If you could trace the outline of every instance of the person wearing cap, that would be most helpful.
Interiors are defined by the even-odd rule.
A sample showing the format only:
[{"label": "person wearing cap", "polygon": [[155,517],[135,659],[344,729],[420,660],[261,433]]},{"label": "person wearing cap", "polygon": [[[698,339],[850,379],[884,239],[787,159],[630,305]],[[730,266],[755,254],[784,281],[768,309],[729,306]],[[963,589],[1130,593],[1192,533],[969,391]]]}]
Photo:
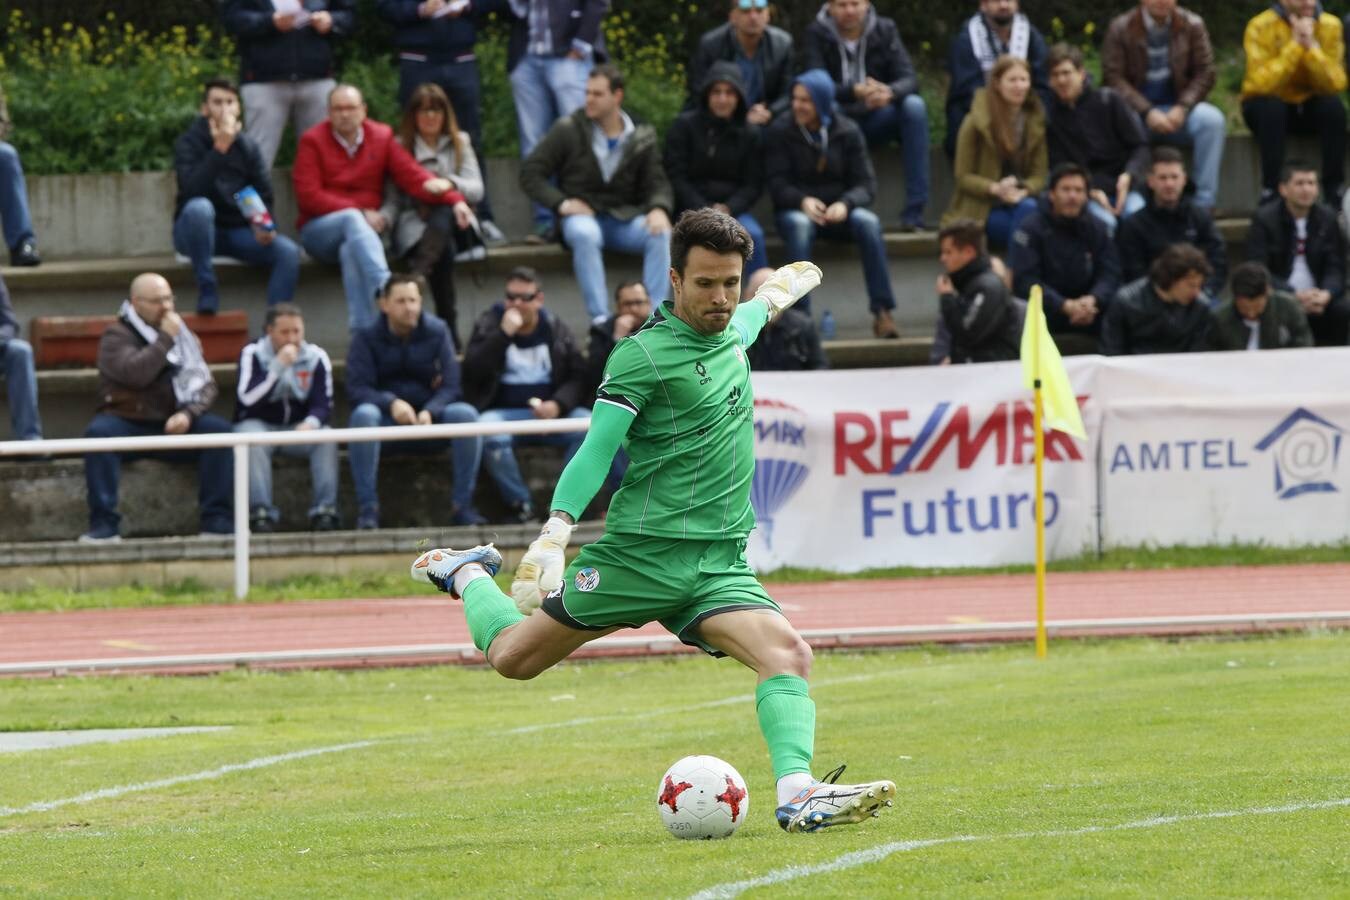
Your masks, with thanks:
[{"label": "person wearing cap", "polygon": [[[766,180],[788,260],[809,260],[816,236],[855,244],[860,252],[875,337],[899,338],[899,332],[892,315],[896,302],[890,281],[880,220],[870,207],[876,195],[877,181],[861,130],[851,119],[836,112],[834,83],[827,71],[815,68],[799,75],[793,85],[791,114],[777,119],[765,133],[764,165]],[[798,301],[797,308],[809,312],[809,294]]]},{"label": "person wearing cap", "polygon": [[685,109],[697,109],[702,102],[708,71],[714,63],[721,61],[734,63],[740,72],[746,104],[745,117],[748,124],[761,127],[789,109],[795,48],[791,34],[770,24],[769,0],[731,0],[728,22],[702,34],[688,69],[688,100]]},{"label": "person wearing cap", "polygon": [[806,30],[803,51],[805,69],[824,69],[834,79],[834,98],[841,112],[857,123],[870,146],[883,146],[894,142],[899,144],[905,180],[905,198],[900,220],[901,231],[924,230],[924,213],[929,193],[929,129],[926,105],[918,90],[916,73],[894,20],[877,15],[869,0],[829,0]]}]

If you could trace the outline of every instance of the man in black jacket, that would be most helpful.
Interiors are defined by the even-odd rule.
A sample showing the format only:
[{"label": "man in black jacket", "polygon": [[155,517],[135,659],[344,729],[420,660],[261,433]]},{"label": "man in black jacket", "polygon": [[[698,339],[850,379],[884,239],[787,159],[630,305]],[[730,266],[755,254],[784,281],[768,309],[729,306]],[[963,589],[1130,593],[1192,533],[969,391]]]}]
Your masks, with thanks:
[{"label": "man in black jacket", "polygon": [[213,255],[227,256],[271,269],[267,295],[268,305],[294,300],[299,271],[299,247],[288,237],[278,234],[269,214],[264,218],[247,219],[235,195],[251,187],[268,210],[273,206],[273,194],[268,169],[256,144],[245,134],[240,134],[238,88],[229,80],[217,79],[206,82],[199,116],[175,144],[175,167],[178,186],[173,234],[174,248],[191,260],[198,287],[197,312],[213,315],[219,308],[219,289],[212,262]]},{"label": "man in black jacket", "polygon": [[1246,250],[1246,260],[1263,263],[1271,273],[1276,289],[1292,292],[1303,308],[1318,346],[1345,346],[1350,335],[1350,301],[1345,292],[1346,243],[1333,210],[1318,201],[1319,186],[1317,169],[1306,162],[1291,160],[1283,168],[1278,189],[1280,197],[1258,208],[1251,221]]},{"label": "man in black jacket", "polygon": [[717,61],[710,66],[699,93],[698,106],[679,115],[667,131],[664,160],[675,199],[676,219],[682,210],[712,207],[735,217],[751,236],[755,247],[745,270],[751,272],[767,266],[763,228],[750,211],[762,192],[763,182],[759,130],[747,122],[747,102],[740,71],[734,63]]},{"label": "man in black jacket", "polygon": [[602,321],[591,325],[588,336],[586,388],[584,394],[588,403],[593,397],[603,377],[604,367],[610,353],[620,340],[636,331],[650,317],[652,309],[650,297],[641,281],[628,281],[617,286],[614,294],[615,314]]},{"label": "man in black jacket", "polygon": [[1042,287],[1046,319],[1050,330],[1097,334],[1101,328],[1101,314],[1120,286],[1120,267],[1116,248],[1102,223],[1086,212],[1088,176],[1083,168],[1073,163],[1062,163],[1051,172],[1048,193],[1040,199],[1038,210],[1025,218],[1010,243],[1008,262],[1014,273],[1014,293],[1028,297],[1034,284]]},{"label": "man in black jacket", "polygon": [[789,33],[770,24],[769,0],[731,0],[728,22],[703,34],[688,68],[689,99],[685,108],[698,108],[709,70],[716,61],[732,62],[741,73],[747,107],[746,119],[751,125],[762,127],[789,108],[794,62],[794,41]]},{"label": "man in black jacket", "polygon": [[[590,410],[584,392],[587,373],[578,345],[564,322],[544,308],[543,284],[538,274],[530,267],[517,267],[507,275],[504,300],[480,315],[464,353],[464,397],[481,412],[479,421],[486,423],[565,418],[589,418]],[[498,487],[514,521],[527,522],[536,519],[531,496],[512,449],[515,442],[564,447],[566,460],[577,452],[585,432],[568,432],[528,437],[499,434],[484,437],[484,465]]]},{"label": "man in black jacket", "polygon": [[1014,301],[1005,282],[993,268],[990,258],[983,250],[984,228],[980,223],[966,219],[953,222],[939,231],[939,256],[944,272],[937,280],[941,321],[947,336],[946,362],[959,363],[1002,361],[1019,358],[1023,312]]},{"label": "man in black jacket", "polygon": [[1047,136],[1050,166],[1070,161],[1084,167],[1090,176],[1088,211],[1102,221],[1112,236],[1116,233],[1118,221],[1133,214],[1143,207],[1145,202],[1138,190],[1148,158],[1148,145],[1139,116],[1112,90],[1088,86],[1083,56],[1079,48],[1059,42],[1051,48],[1047,59],[1052,97],[1047,116]]},{"label": "man in black jacket", "polygon": [[1227,270],[1227,247],[1209,212],[1194,202],[1181,152],[1172,146],[1158,146],[1153,149],[1147,179],[1146,206],[1123,221],[1116,235],[1124,282],[1131,282],[1146,275],[1152,263],[1169,245],[1187,243],[1197,247],[1205,254],[1212,272],[1205,285],[1203,300],[1210,308],[1216,304],[1223,288]]},{"label": "man in black jacket", "polygon": [[288,120],[292,121],[297,136],[327,117],[328,95],[336,85],[333,45],[337,39],[353,35],[356,21],[356,0],[303,0],[301,13],[280,13],[272,0],[223,0],[224,26],[237,42],[241,62],[240,79],[247,112],[247,134],[259,145],[265,169],[271,169]]},{"label": "man in black jacket", "polygon": [[901,215],[901,230],[922,230],[929,189],[929,135],[926,105],[918,90],[917,77],[894,20],[877,15],[869,0],[828,0],[806,31],[803,50],[805,69],[824,69],[835,81],[835,99],[841,111],[859,125],[870,146],[886,145],[895,140],[900,145],[905,183],[905,201]]},{"label": "man in black jacket", "polygon": [[[474,50],[478,23],[497,8],[496,3],[470,3],[465,10],[452,0],[377,0],[378,13],[394,27],[394,44],[398,53],[400,77],[398,101],[404,107],[415,88],[424,83],[434,83],[442,88],[450,101],[458,127],[468,134],[486,184],[486,159],[482,145],[482,93],[479,69]],[[505,236],[495,224],[491,204],[485,187],[484,195],[475,205],[483,238],[489,244],[505,243]]]},{"label": "man in black jacket", "polygon": [[1197,302],[1210,271],[1208,261],[1198,249],[1188,244],[1177,244],[1169,247],[1151,266],[1149,275],[1124,286],[1106,309],[1099,344],[1100,352],[1105,355],[1128,355],[1203,351],[1208,349],[1211,320],[1210,310],[1202,303]]},{"label": "man in black jacket", "polygon": [[[815,69],[802,73],[793,84],[791,113],[778,118],[765,133],[764,163],[767,183],[788,260],[809,260],[816,235],[857,245],[861,258],[875,336],[898,339],[899,333],[891,314],[896,304],[889,277],[879,218],[868,208],[876,195],[876,179],[861,131],[850,119],[835,112],[833,81],[825,70]],[[797,308],[809,313],[809,294],[798,301]]]}]

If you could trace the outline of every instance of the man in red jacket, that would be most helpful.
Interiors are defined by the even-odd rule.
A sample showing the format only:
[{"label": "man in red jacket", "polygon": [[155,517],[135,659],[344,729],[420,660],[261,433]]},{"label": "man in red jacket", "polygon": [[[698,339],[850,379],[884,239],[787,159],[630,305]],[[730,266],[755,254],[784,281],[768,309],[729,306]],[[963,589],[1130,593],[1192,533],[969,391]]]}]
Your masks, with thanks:
[{"label": "man in red jacket", "polygon": [[436,177],[420,166],[395,138],[391,127],[367,118],[367,107],[358,88],[342,83],[329,94],[328,120],[308,129],[300,138],[292,176],[299,209],[298,226],[302,245],[309,254],[319,260],[340,265],[349,312],[349,329],[354,331],[373,323],[377,316],[373,301],[390,274],[380,236],[390,224],[380,211],[387,176],[392,178],[404,192],[427,204],[452,205],[459,228],[469,228],[473,213],[460,192],[452,190],[450,180]]}]

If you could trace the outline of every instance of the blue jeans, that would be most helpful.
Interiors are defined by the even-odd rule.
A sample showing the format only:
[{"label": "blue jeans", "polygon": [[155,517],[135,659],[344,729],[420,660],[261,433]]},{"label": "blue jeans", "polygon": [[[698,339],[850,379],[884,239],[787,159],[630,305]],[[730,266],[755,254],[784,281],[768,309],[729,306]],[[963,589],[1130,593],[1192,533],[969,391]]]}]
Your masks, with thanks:
[{"label": "blue jeans", "polygon": [[198,311],[217,311],[219,304],[219,291],[212,260],[217,253],[270,269],[267,297],[268,305],[294,300],[299,276],[300,252],[296,244],[288,237],[275,232],[272,242],[265,246],[258,242],[251,227],[217,227],[215,223],[216,212],[213,203],[205,197],[196,197],[186,202],[173,227],[173,242],[176,251],[190,257],[199,290]]},{"label": "blue jeans", "polygon": [[[453,508],[457,510],[471,509],[482,450],[482,437],[467,437],[449,440],[450,454],[454,471],[451,495]],[[359,511],[378,510],[377,475],[381,452],[381,441],[350,443],[348,453]],[[391,416],[370,403],[362,403],[352,410],[349,427],[387,427],[396,424]],[[479,420],[477,410],[466,402],[453,402],[446,405],[435,418],[437,424],[471,423]],[[391,449],[404,454],[425,454],[444,450],[446,441],[422,441],[395,442]]]},{"label": "blue jeans", "polygon": [[595,216],[575,215],[562,217],[562,234],[571,250],[574,270],[588,313],[593,321],[607,319],[609,304],[602,250],[606,248],[643,256],[643,282],[654,308],[667,298],[670,262],[668,233],[653,235],[648,232],[643,215],[625,222],[603,213]]},{"label": "blue jeans", "polygon": [[[565,56],[549,57],[526,54],[509,73],[517,117],[521,158],[527,157],[557,119],[569,115],[584,104],[585,85],[593,64],[592,60],[572,60]],[[552,212],[537,202],[534,206],[536,222],[546,224],[552,221]]]},{"label": "blue jeans", "polygon": [[[311,518],[322,513],[336,514],[338,483],[338,447],[336,443],[306,445],[254,445],[249,447],[249,511],[264,507],[273,523],[280,519],[280,512],[272,501],[272,458],[275,453],[309,459],[312,484],[312,505],[308,513]],[[246,419],[235,423],[234,430],[240,433],[264,433],[276,431],[293,431],[295,427],[271,424],[257,419]]]},{"label": "blue jeans", "polygon": [[[1152,142],[1193,147],[1193,167],[1192,178],[1196,187],[1195,204],[1210,211],[1216,206],[1217,191],[1225,139],[1225,119],[1223,113],[1210,103],[1200,102],[1193,107],[1187,117],[1182,130],[1171,134],[1160,134],[1149,129],[1145,120],[1144,128]],[[1164,113],[1171,107],[1159,107]]]},{"label": "blue jeans", "polygon": [[926,104],[918,93],[906,96],[903,100],[868,112],[857,121],[870,146],[886,145],[893,141],[900,145],[905,183],[905,204],[900,218],[904,224],[922,225],[929,192],[929,126]]},{"label": "blue jeans", "polygon": [[[564,464],[572,458],[584,439],[585,432],[541,435],[521,435],[497,434],[484,437],[484,461],[486,469],[495,482],[504,501],[513,505],[530,501],[530,492],[525,484],[512,448],[514,443],[565,447]],[[529,408],[500,408],[484,410],[478,420],[483,423],[510,422],[536,419]],[[567,418],[590,418],[590,409],[583,407],[576,407],[568,414]]]},{"label": "blue jeans", "polygon": [[986,222],[986,235],[992,247],[1006,248],[1013,234],[1020,225],[1021,221],[1037,209],[1037,199],[1028,196],[1015,205],[997,205],[992,208]]},{"label": "blue jeans", "polygon": [[1132,190],[1127,193],[1125,204],[1119,218],[1109,209],[1091,200],[1087,203],[1087,211],[1106,226],[1110,236],[1114,237],[1119,222],[1145,207],[1146,202],[1142,195],[1136,191]]},{"label": "blue jeans", "polygon": [[20,440],[41,440],[42,434],[38,405],[36,377],[31,346],[24,340],[12,339],[0,344],[0,370],[5,378],[10,415],[14,438]]},{"label": "blue jeans", "polygon": [[326,214],[306,222],[300,232],[301,243],[309,254],[320,261],[339,264],[347,303],[349,330],[354,331],[374,323],[377,318],[375,299],[390,275],[381,238],[369,225],[359,209],[352,208]]},{"label": "blue jeans", "polygon": [[[200,520],[202,531],[228,533],[233,531],[232,513],[233,469],[231,448],[197,450],[120,453],[103,452],[87,454],[84,458],[88,505],[90,509],[90,533],[96,537],[109,537],[119,533],[120,516],[117,510],[121,462],[148,457],[171,461],[195,461],[198,465]],[[100,412],[94,418],[83,435],[88,438],[140,436],[163,436],[164,421],[135,421]],[[194,420],[188,434],[226,433],[232,430],[230,424],[220,417],[208,413]]]},{"label": "blue jeans", "polygon": [[9,248],[14,248],[25,239],[34,237],[25,180],[19,156],[14,147],[6,142],[0,140],[0,221],[3,225],[4,241]]},{"label": "blue jeans", "polygon": [[440,62],[415,61],[401,58],[399,62],[400,71],[399,104],[404,107],[415,88],[424,83],[435,83],[446,93],[456,117],[458,128],[468,134],[484,180],[484,196],[476,206],[480,220],[490,220],[494,218],[486,188],[487,180],[486,171],[487,159],[482,149],[481,120],[481,82],[477,58],[462,61]]},{"label": "blue jeans", "polygon": [[743,282],[747,282],[752,273],[769,265],[765,243],[765,234],[762,226],[749,211],[736,216],[737,221],[744,227],[749,234],[754,244],[754,249],[750,257],[746,262],[743,274]]},{"label": "blue jeans", "polygon": [[[888,273],[886,253],[879,219],[871,210],[859,207],[850,210],[847,221],[817,226],[801,210],[782,210],[777,213],[777,226],[784,243],[789,262],[810,260],[814,240],[818,234],[828,239],[854,243],[858,248],[861,257],[870,310],[874,313],[895,308],[896,304]],[[799,299],[796,308],[810,313],[810,294]]]}]

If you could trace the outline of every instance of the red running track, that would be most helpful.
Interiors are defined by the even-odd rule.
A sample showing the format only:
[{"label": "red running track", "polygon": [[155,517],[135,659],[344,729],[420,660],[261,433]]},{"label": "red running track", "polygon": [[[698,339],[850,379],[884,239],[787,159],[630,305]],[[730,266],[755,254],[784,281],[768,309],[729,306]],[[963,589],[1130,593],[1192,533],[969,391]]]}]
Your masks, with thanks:
[{"label": "red running track", "polygon": [[[234,667],[351,666],[483,661],[472,647],[459,604],[438,596],[373,600],[325,601],[0,615],[0,674],[48,674],[86,670],[195,672]],[[1335,626],[1350,625],[1350,568],[1350,564],[1051,574],[1048,580],[1047,620],[1054,634],[1171,634],[1290,627],[1313,623]],[[817,646],[896,645],[915,642],[1026,639],[1034,618],[1034,586],[1029,574],[770,584],[769,590],[792,622]],[[579,655],[596,656],[685,651],[657,625],[623,632],[589,645]]]}]

